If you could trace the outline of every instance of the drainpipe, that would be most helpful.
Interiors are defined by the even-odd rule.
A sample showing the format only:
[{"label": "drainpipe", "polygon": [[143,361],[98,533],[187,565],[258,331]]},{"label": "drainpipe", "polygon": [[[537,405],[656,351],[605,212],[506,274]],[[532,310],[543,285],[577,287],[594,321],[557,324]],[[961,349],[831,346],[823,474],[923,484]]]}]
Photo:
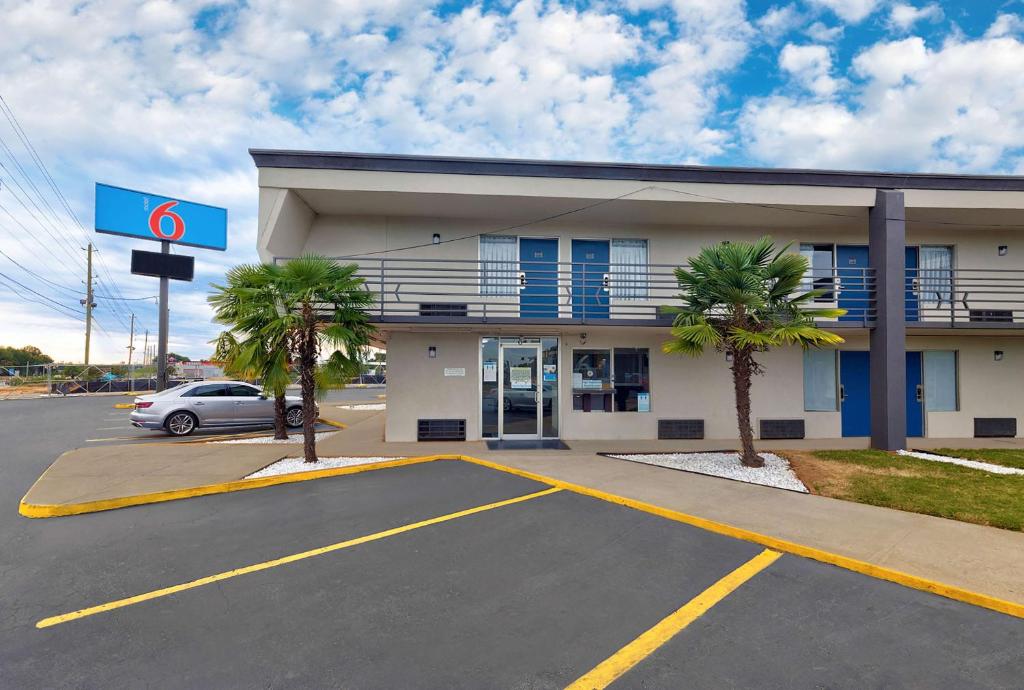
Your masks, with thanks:
[{"label": "drainpipe", "polygon": [[874,269],[876,285],[876,321],[870,335],[871,447],[882,450],[898,450],[906,447],[906,334],[905,311],[905,214],[904,195],[902,191],[878,189],[875,204],[869,211],[869,266]]}]

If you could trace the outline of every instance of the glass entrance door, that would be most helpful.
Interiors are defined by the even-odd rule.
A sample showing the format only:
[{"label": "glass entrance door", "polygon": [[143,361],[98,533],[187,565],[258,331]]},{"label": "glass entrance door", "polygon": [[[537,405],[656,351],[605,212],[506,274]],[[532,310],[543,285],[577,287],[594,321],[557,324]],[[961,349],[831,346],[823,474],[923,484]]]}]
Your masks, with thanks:
[{"label": "glass entrance door", "polygon": [[501,437],[506,438],[526,438],[535,439],[541,437],[541,402],[540,381],[538,373],[541,353],[540,345],[508,345],[502,344],[500,361],[503,370],[500,395],[501,404],[500,415]]}]

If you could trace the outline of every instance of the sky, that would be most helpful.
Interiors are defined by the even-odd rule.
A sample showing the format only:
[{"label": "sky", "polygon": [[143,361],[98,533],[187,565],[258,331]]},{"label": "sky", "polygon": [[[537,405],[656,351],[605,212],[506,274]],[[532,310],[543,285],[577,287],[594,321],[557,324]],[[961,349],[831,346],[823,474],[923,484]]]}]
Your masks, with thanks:
[{"label": "sky", "polygon": [[172,282],[170,350],[195,358],[208,357],[219,326],[213,323],[205,295],[230,265],[256,261],[257,176],[248,147],[722,165],[1024,174],[1024,0],[796,0],[784,3],[755,0],[487,0],[330,0],[169,1],[0,0],[0,302],[0,345],[36,345],[59,361],[83,361],[84,323],[81,307],[87,241],[98,247],[93,363],[126,360],[131,312],[137,316],[137,353],[147,328],[151,345],[156,332],[155,279],[129,275],[130,249],[156,250],[155,243],[96,234],[93,230],[94,184],[101,182],[228,208],[228,251],[186,250],[197,258],[194,283]]}]

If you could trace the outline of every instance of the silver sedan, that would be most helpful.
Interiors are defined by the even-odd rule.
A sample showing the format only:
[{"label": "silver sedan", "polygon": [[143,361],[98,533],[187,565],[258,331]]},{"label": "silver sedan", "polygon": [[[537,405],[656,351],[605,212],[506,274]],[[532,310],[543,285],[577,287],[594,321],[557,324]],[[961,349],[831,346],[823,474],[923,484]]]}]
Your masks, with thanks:
[{"label": "silver sedan", "polygon": [[[164,429],[173,436],[187,436],[198,428],[272,425],[274,420],[274,400],[263,394],[258,387],[239,381],[201,382],[183,384],[155,394],[139,396],[129,418],[134,427],[152,429]],[[286,425],[292,428],[301,427],[303,418],[301,397],[286,396]]]}]

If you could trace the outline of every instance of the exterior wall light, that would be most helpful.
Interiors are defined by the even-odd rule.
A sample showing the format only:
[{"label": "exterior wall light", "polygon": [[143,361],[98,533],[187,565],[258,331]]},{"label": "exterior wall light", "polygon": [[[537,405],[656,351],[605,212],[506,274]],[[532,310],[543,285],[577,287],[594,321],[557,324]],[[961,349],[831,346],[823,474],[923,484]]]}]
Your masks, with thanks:
[{"label": "exterior wall light", "polygon": [[439,244],[441,239],[441,238],[439,233],[434,233],[432,236],[432,243],[435,244]]},{"label": "exterior wall light", "polygon": [[725,356],[726,362],[730,363],[733,361],[733,357],[732,353],[726,351]]},{"label": "exterior wall light", "polygon": [[432,359],[436,358],[437,354],[437,350],[436,346],[429,346],[428,349],[428,357]]},{"label": "exterior wall light", "polygon": [[1004,357],[1004,352],[1000,350],[995,350],[994,353],[994,361],[1002,361]]},{"label": "exterior wall light", "polygon": [[1006,256],[1008,253],[1008,246],[1006,245],[999,245],[997,249],[998,256]]}]

